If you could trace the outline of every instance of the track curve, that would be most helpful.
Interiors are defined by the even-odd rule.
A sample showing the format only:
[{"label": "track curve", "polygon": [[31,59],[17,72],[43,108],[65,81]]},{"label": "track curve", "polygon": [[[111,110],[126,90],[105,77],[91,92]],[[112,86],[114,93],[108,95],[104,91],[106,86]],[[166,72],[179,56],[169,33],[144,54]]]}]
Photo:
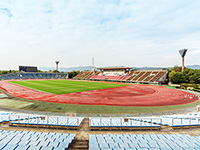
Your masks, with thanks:
[{"label": "track curve", "polygon": [[46,102],[60,103],[71,104],[97,105],[122,106],[161,106],[178,105],[192,103],[198,100],[200,98],[194,94],[187,92],[179,90],[166,88],[162,86],[146,85],[139,85],[131,84],[130,86],[113,88],[97,90],[82,92],[65,94],[59,95],[41,92],[42,91],[38,91],[24,87],[3,81],[0,81],[0,88],[13,96],[25,99],[41,101]]}]

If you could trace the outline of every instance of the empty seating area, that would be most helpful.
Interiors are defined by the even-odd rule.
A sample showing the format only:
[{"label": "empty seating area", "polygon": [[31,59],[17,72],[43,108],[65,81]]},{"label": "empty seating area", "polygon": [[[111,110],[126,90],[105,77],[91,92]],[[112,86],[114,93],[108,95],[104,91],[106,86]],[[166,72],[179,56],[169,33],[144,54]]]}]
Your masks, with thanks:
[{"label": "empty seating area", "polygon": [[2,123],[6,123],[10,126],[25,127],[35,127],[40,128],[38,127],[52,128],[71,129],[75,129],[75,130],[79,129],[79,128],[81,124],[84,119],[84,117],[76,117],[58,116],[51,116],[43,115],[25,114],[18,114],[10,112],[0,112],[0,124]]},{"label": "empty seating area", "polygon": [[0,123],[9,122],[10,118],[11,115],[15,115],[15,113],[7,112],[0,112]]},{"label": "empty seating area", "polygon": [[67,78],[67,73],[14,73],[12,74],[0,75],[0,78],[4,80],[20,79],[63,79]]},{"label": "empty seating area", "polygon": [[[158,71],[152,71],[145,79],[144,77],[144,82],[148,82],[151,81],[151,79],[153,79],[158,73]],[[153,81],[154,80],[152,80],[152,81]]]},{"label": "empty seating area", "polygon": [[128,76],[123,75],[119,76],[116,76],[102,75],[95,75],[93,76],[89,79],[96,80],[101,80],[116,81],[125,81],[130,77]]},{"label": "empty seating area", "polygon": [[[89,129],[92,130],[160,130],[165,129],[166,126],[172,129],[193,128],[199,128],[200,126],[200,112],[197,112],[193,113],[177,115],[170,115],[154,116],[132,117],[90,117],[89,120]],[[11,112],[0,112],[0,124],[8,124],[9,126],[26,127],[48,128],[52,128],[71,129],[76,130],[80,129],[81,126],[84,119],[84,117],[79,117],[57,116],[40,115],[32,114],[18,114]]]},{"label": "empty seating area", "polygon": [[63,150],[67,149],[74,139],[76,135],[74,134],[59,133],[41,132],[20,131],[3,130],[0,130],[0,149],[3,150],[48,150]]},{"label": "empty seating area", "polygon": [[100,72],[84,71],[81,72],[76,76],[72,79],[81,80],[87,80],[94,76],[98,75]]},{"label": "empty seating area", "polygon": [[[10,128],[6,127],[0,130],[0,150],[7,150],[53,150],[78,149],[76,143],[80,142],[79,148],[85,144],[80,145],[85,141],[89,142],[89,150],[100,150],[104,149],[111,150],[138,150],[142,149],[149,150],[171,150],[175,149],[179,150],[196,150],[200,148],[200,136],[190,136],[191,132],[186,135],[187,131],[177,134],[167,134],[172,130],[167,130],[162,126],[176,127],[182,124],[184,126],[192,126],[198,124],[200,116],[200,112],[177,115],[154,116],[150,117],[146,116],[142,117],[89,117],[89,130],[87,130],[82,128],[78,131],[55,130],[60,127],[65,127],[62,129],[76,129],[74,128],[64,128],[67,127],[79,127],[83,121],[83,117],[50,116],[45,115],[23,114],[18,114],[14,112],[8,112],[0,111],[0,118],[3,118],[1,123],[7,122]],[[54,130],[48,130],[38,132],[38,129],[16,128],[12,128],[13,125],[18,127],[39,127],[46,128],[55,127]],[[152,133],[153,131],[138,132],[128,131],[129,130],[148,130],[160,130],[163,132],[156,131],[156,134]],[[117,131],[110,131],[106,132],[101,130],[115,130]],[[117,130],[127,130],[122,132]],[[90,130],[99,130],[95,132]],[[82,141],[80,136],[84,137]],[[173,124],[170,122],[174,120]],[[194,135],[200,134],[198,133]]]},{"label": "empty seating area", "polygon": [[133,71],[132,75],[127,79],[127,80],[131,82],[146,83],[158,83],[160,78],[163,76],[166,76],[167,72],[166,70],[160,70],[156,71],[148,70],[147,71],[143,70],[144,71]]},{"label": "empty seating area", "polygon": [[13,112],[0,112],[0,123],[7,123],[11,121],[21,120],[25,120],[29,118],[32,119],[33,118],[37,118],[42,117],[40,115],[28,114],[30,115],[24,114],[17,114]]},{"label": "empty seating area", "polygon": [[111,149],[136,150],[144,149],[147,150],[153,150],[151,149],[158,150],[175,150],[173,149],[180,150],[186,150],[190,149],[191,150],[195,150],[199,149],[200,145],[200,136],[191,136],[187,134],[90,134],[89,137],[89,150],[95,150],[106,149],[113,150]]},{"label": "empty seating area", "polygon": [[80,126],[84,118],[82,117],[74,117],[56,116],[39,116],[39,117],[32,118],[34,117],[28,117],[27,119],[11,121],[9,123],[10,126],[16,126],[33,127],[43,127],[50,128],[73,129],[78,129]]},{"label": "empty seating area", "polygon": [[152,70],[138,70],[134,71],[130,71],[130,72],[123,75],[115,75],[111,74],[109,75],[108,73],[104,74],[99,72],[85,71],[84,71],[80,73],[75,77],[72,79],[85,80],[104,81],[116,81],[123,82],[140,83],[152,83],[157,84],[163,82],[167,82],[165,81],[167,74],[167,70],[156,70],[158,71]]},{"label": "empty seating area", "polygon": [[20,121],[30,119],[36,118],[40,118],[42,116],[34,115],[20,114],[16,114],[10,113],[8,114],[0,114],[0,123],[7,123],[11,121]]},{"label": "empty seating area", "polygon": [[191,128],[196,128],[200,127],[200,113],[198,112],[194,113],[193,113],[178,115],[169,115],[154,117],[134,117],[135,120],[140,121],[164,126],[168,126],[174,129]]},{"label": "empty seating area", "polygon": [[160,76],[161,77],[165,72],[161,71],[157,73],[154,77],[150,79],[150,82],[154,82],[158,80]]},{"label": "empty seating area", "polygon": [[[200,136],[191,136],[187,134],[89,134],[89,150],[100,150],[104,149],[111,150],[138,150],[142,149],[149,150],[175,150],[173,149],[180,150],[198,150],[200,146]],[[64,133],[42,132],[22,131],[10,130],[0,130],[0,149],[3,150],[59,150],[63,150],[68,149],[74,140],[75,140],[76,134],[68,133]]]},{"label": "empty seating area", "polygon": [[148,123],[142,121],[138,121],[131,118],[127,118],[117,117],[118,118],[110,117],[102,117],[100,118],[89,118],[89,124],[90,130],[148,130],[146,129],[155,130],[160,130],[161,128],[161,126],[156,124]]},{"label": "empty seating area", "polygon": [[132,81],[137,82],[139,78],[140,78],[146,73],[144,71],[140,71],[138,74],[134,74],[134,78],[131,78],[133,79],[128,81]]},{"label": "empty seating area", "polygon": [[154,116],[134,117],[124,117],[126,118],[120,117],[90,117],[89,120],[89,126],[90,130],[159,130],[166,129],[167,126],[169,130],[172,129],[180,129],[199,128],[200,126],[200,112],[197,112],[193,113],[178,115],[172,115]]}]

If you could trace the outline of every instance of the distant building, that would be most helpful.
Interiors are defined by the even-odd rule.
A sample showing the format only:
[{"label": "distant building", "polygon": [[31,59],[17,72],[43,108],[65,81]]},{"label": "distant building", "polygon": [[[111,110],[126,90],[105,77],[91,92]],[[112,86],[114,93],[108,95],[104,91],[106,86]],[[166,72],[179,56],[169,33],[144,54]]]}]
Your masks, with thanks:
[{"label": "distant building", "polygon": [[33,66],[19,66],[19,72],[37,72],[37,67]]},{"label": "distant building", "polygon": [[106,75],[125,75],[129,73],[131,69],[131,67],[120,67],[122,66],[118,67],[119,66],[115,67],[106,67],[96,68],[99,69],[101,74]]}]

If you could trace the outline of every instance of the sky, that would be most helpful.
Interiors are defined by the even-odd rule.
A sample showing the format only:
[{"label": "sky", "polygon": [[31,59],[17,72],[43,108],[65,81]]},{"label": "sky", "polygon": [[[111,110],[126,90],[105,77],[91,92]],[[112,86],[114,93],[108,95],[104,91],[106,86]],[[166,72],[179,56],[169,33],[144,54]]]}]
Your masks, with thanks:
[{"label": "sky", "polygon": [[94,63],[96,67],[118,66],[141,67],[145,66],[150,67],[166,67],[170,66],[181,65],[181,57],[178,50],[185,48],[188,49],[185,59],[185,65],[189,65],[200,64],[200,0],[132,0],[0,0],[0,70],[17,69],[19,65],[35,66],[42,67],[54,67],[56,60],[60,60],[59,67],[92,66],[92,57],[94,57]]}]

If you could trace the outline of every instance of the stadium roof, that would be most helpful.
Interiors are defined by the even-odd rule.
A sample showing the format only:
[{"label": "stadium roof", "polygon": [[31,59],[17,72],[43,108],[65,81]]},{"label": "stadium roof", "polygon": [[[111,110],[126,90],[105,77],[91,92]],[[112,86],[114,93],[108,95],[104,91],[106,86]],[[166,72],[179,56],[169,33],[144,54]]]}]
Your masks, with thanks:
[{"label": "stadium roof", "polygon": [[98,68],[96,69],[103,70],[117,70],[115,69],[119,70],[130,69],[132,69],[132,67],[125,67],[121,66],[117,66],[115,67],[104,67]]}]

